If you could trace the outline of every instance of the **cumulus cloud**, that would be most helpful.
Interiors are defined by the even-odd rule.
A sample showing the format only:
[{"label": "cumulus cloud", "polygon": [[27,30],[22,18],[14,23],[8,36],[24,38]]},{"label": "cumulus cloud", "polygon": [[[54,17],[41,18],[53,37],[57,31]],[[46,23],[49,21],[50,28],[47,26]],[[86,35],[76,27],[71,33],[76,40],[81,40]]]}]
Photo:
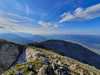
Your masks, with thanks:
[{"label": "cumulus cloud", "polygon": [[42,25],[44,27],[56,28],[60,25],[58,25],[54,24],[54,25],[48,22],[49,23],[45,23],[44,21],[39,21],[38,24]]},{"label": "cumulus cloud", "polygon": [[61,23],[65,21],[82,21],[92,19],[98,17],[100,17],[100,3],[95,5],[85,8],[87,9],[84,9],[80,7],[73,11],[73,14],[70,13],[72,12],[67,12],[66,14],[66,12],[61,15],[60,17],[63,17],[61,18],[63,19],[58,22]]}]

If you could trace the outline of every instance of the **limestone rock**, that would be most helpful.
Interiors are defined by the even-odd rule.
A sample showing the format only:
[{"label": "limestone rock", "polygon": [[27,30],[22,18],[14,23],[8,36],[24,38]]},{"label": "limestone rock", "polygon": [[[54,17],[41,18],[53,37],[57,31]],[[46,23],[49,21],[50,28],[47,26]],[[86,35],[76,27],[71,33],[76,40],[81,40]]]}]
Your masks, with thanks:
[{"label": "limestone rock", "polygon": [[65,64],[63,64],[63,68],[65,68]]},{"label": "limestone rock", "polygon": [[34,61],[34,60],[39,58],[42,57],[42,53],[33,49],[28,47],[25,51],[24,49],[24,51],[17,60],[15,64],[17,64],[29,62]]},{"label": "limestone rock", "polygon": [[17,58],[19,54],[19,52],[18,48],[13,45],[14,44],[7,43],[3,45],[0,49],[0,73],[1,73],[6,70],[10,67],[11,67],[11,66],[13,63],[13,61],[14,63]]},{"label": "limestone rock", "polygon": [[58,65],[61,65],[61,61],[58,61]]},{"label": "limestone rock", "polygon": [[18,71],[17,75],[24,75],[24,73],[19,71]]},{"label": "limestone rock", "polygon": [[32,66],[30,65],[27,66],[28,69],[32,69]]},{"label": "limestone rock", "polygon": [[13,73],[17,71],[13,70],[10,72],[14,72]]},{"label": "limestone rock", "polygon": [[[34,60],[40,57],[41,55],[42,54],[38,52],[40,51],[37,51],[31,48],[28,48],[24,51],[26,51],[26,56],[27,62],[29,62]],[[37,56],[38,55],[40,56]]]},{"label": "limestone rock", "polygon": [[46,74],[49,70],[48,71],[49,67],[48,65],[44,65],[39,71],[38,75]]},{"label": "limestone rock", "polygon": [[26,51],[23,51],[23,52],[17,60],[14,65],[18,64],[25,63],[27,62],[26,55]]},{"label": "limestone rock", "polygon": [[50,61],[46,58],[44,58],[44,63],[48,63]]},{"label": "limestone rock", "polygon": [[53,69],[56,69],[55,63],[53,61],[52,64]]}]

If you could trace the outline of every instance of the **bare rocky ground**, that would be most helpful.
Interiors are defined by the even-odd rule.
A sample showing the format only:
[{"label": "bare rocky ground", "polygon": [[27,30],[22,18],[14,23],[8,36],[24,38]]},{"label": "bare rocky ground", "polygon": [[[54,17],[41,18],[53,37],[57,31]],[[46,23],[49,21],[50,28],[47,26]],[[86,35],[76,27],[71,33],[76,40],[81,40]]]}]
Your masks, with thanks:
[{"label": "bare rocky ground", "polygon": [[[0,67],[1,68],[7,68],[5,69],[4,69],[1,75],[100,75],[100,70],[95,68],[94,66],[90,66],[89,64],[85,64],[80,62],[76,60],[66,56],[62,56],[60,53],[45,49],[34,47],[31,46],[31,47],[24,48],[24,49],[21,54],[20,53],[18,46],[15,45],[17,44],[9,43],[5,43],[0,47],[0,51],[2,50],[2,46],[3,48],[7,44],[10,46],[5,49],[9,51],[11,51],[9,50],[14,51],[12,50],[13,46],[15,51],[16,48],[17,52],[16,51],[15,55],[18,51],[20,55],[18,56],[17,60],[14,60],[12,63],[11,61],[12,65],[7,64],[9,61],[7,61],[8,59],[9,60],[9,57],[5,55],[6,59],[6,60],[7,63],[6,62],[5,66],[9,66],[9,68],[1,66]],[[1,64],[5,63],[1,61],[0,64],[3,63]],[[1,57],[4,61],[5,59],[2,58],[2,55]],[[10,56],[10,61],[12,58]],[[14,53],[13,54],[14,56]]]}]

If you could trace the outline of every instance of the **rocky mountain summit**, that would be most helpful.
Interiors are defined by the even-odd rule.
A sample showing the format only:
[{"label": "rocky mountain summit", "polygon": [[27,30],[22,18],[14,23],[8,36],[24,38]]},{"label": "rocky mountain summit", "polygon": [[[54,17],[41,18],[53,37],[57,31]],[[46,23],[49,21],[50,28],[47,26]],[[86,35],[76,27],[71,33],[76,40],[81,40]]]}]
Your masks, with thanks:
[{"label": "rocky mountain summit", "polygon": [[96,68],[100,69],[100,62],[99,58],[100,60],[100,55],[99,55],[84,47],[76,43],[68,42],[68,41],[54,40],[48,40],[44,42],[41,42],[41,44],[47,48],[57,52],[59,52],[68,57],[70,57],[81,62],[86,63],[84,64],[89,64],[96,67]]},{"label": "rocky mountain summit", "polygon": [[[27,44],[30,46],[25,45],[17,44],[7,41],[3,40],[0,40],[0,74],[3,75],[100,75],[100,70],[99,70],[94,67],[89,65],[90,64],[85,64],[74,59],[66,56],[62,56],[61,53],[53,51],[54,50],[50,50],[45,47],[43,47],[47,45],[45,44],[47,41],[45,42],[32,44]],[[53,49],[54,44],[52,42],[52,44]],[[59,50],[60,48],[62,46],[59,46]],[[50,41],[50,40],[49,39],[48,43]],[[52,41],[56,42],[53,40],[52,40]],[[56,45],[58,43],[57,41]],[[62,43],[59,44],[62,45]],[[50,43],[49,46],[51,43],[51,41]],[[35,47],[36,46],[38,47]]]}]

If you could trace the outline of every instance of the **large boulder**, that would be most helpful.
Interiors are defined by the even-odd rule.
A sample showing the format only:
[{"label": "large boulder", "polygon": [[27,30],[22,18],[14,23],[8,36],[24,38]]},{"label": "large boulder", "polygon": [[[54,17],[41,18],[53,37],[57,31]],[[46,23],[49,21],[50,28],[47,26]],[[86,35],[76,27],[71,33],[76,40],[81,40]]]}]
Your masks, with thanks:
[{"label": "large boulder", "polygon": [[30,62],[35,60],[36,59],[40,58],[42,55],[43,54],[39,51],[34,50],[36,49],[30,48],[28,46],[28,49],[27,47],[19,57],[15,63],[13,64],[16,65],[17,64]]},{"label": "large boulder", "polygon": [[1,45],[0,52],[0,74],[4,71],[11,67],[11,66],[17,59],[20,53],[19,52],[18,48],[12,44],[8,43],[4,44],[2,47]]},{"label": "large boulder", "polygon": [[39,68],[39,72],[38,75],[43,75],[48,73],[49,71],[50,73],[50,69],[48,65],[44,65],[40,70]]}]

